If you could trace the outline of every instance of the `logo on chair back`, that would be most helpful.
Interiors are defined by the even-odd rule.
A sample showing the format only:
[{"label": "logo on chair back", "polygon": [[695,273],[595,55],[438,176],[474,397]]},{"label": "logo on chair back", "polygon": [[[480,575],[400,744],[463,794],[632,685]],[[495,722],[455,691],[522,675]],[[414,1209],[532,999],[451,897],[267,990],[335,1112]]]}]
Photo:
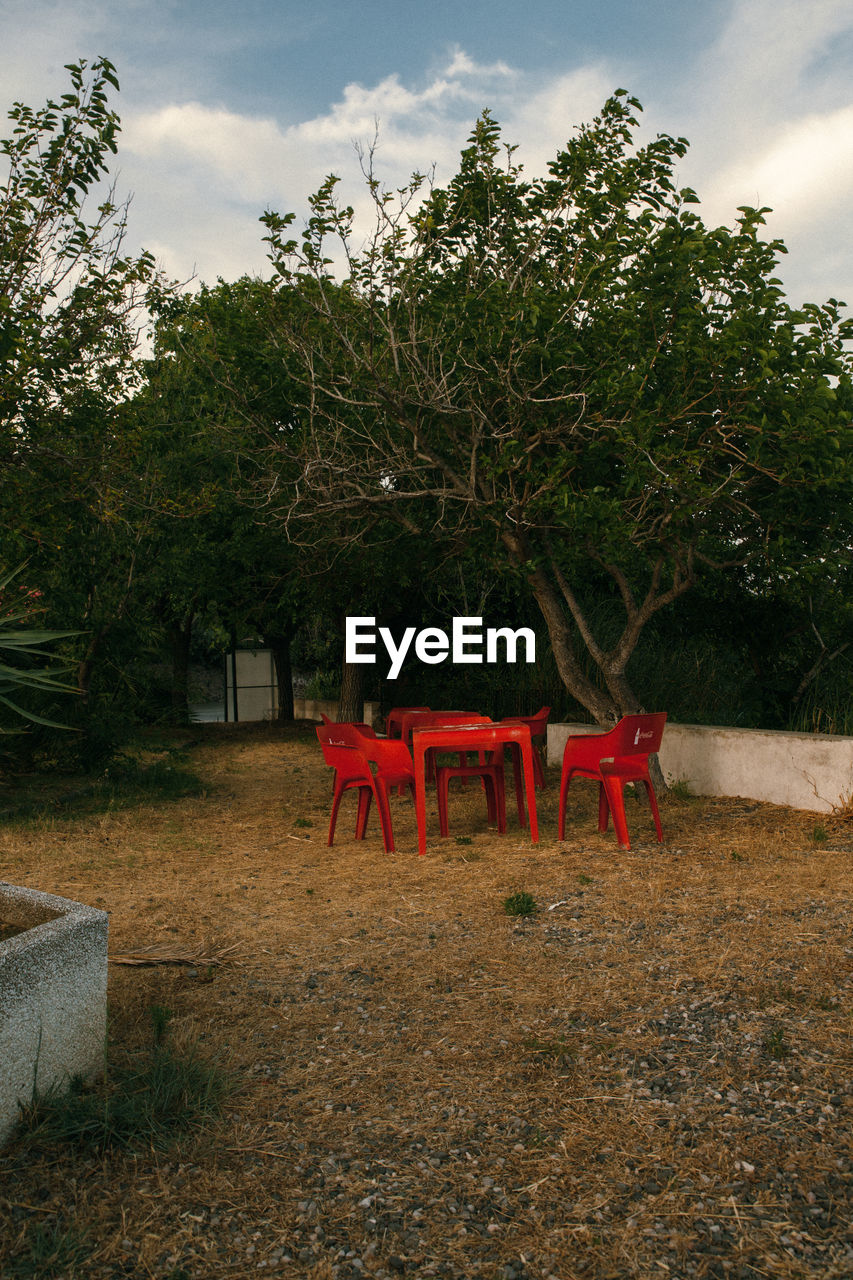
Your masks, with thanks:
[{"label": "logo on chair back", "polygon": [[654,734],[650,731],[644,733],[639,727],[635,733],[634,745],[638,745],[642,739],[652,738]]}]

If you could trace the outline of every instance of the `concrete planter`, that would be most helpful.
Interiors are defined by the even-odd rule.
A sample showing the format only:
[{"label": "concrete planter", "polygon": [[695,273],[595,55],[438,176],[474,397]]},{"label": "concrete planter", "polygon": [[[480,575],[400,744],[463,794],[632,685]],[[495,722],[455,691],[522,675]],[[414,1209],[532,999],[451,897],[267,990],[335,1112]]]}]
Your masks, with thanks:
[{"label": "concrete planter", "polygon": [[0,882],[0,919],[5,931],[20,930],[0,941],[0,1145],[7,1139],[18,1118],[20,1102],[30,1102],[35,1089],[40,1093],[62,1086],[73,1076],[93,1077],[103,1068],[106,1031],[107,954],[108,917],[105,912],[56,896]]},{"label": "concrete planter", "polygon": [[[830,813],[845,809],[853,796],[853,737],[667,723],[658,759],[667,782],[684,781],[694,794],[748,798],[813,812]],[[592,725],[552,724],[548,726],[548,763],[561,765],[566,739],[570,734],[602,732]]]}]

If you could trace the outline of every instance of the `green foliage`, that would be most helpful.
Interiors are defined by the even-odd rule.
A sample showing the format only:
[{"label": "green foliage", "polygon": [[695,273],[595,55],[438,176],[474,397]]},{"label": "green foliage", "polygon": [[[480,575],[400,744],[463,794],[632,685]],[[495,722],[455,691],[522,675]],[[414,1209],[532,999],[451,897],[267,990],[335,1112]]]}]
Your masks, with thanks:
[{"label": "green foliage", "polygon": [[110,192],[98,205],[93,220],[87,220],[86,199],[106,177],[120,127],[118,117],[108,104],[108,89],[118,90],[115,68],[102,57],[89,67],[85,61],[68,65],[71,92],[37,110],[17,102],[9,113],[14,132],[0,144],[9,172],[0,192],[0,309],[3,319],[0,353],[0,423],[16,425],[17,443],[27,448],[39,444],[37,433],[44,416],[93,391],[115,393],[121,386],[136,338],[129,320],[136,290],[150,278],[153,260],[147,254],[136,260],[121,255],[126,210],[115,205]]},{"label": "green foliage", "polygon": [[546,1040],[536,1037],[529,1038],[523,1041],[523,1048],[531,1060],[542,1066],[548,1066],[560,1070],[566,1070],[573,1067],[576,1054],[572,1047],[564,1036],[559,1036],[552,1040]]},{"label": "green foliage", "polygon": [[790,1055],[791,1049],[785,1040],[784,1028],[779,1025],[773,1025],[762,1039],[762,1047],[766,1055],[776,1061],[782,1061]]},{"label": "green foliage", "polygon": [[[123,251],[127,208],[116,203],[108,179],[120,124],[108,98],[119,87],[112,63],[103,58],[68,66],[69,91],[38,110],[17,102],[10,112],[11,134],[0,146],[6,162],[0,200],[0,461],[3,465],[0,516],[7,537],[6,559],[27,562],[27,584],[39,595],[44,629],[65,635],[60,660],[73,669],[80,698],[74,708],[63,702],[61,684],[42,684],[24,704],[36,724],[69,720],[84,728],[94,681],[93,670],[123,627],[139,642],[130,605],[146,518],[145,472],[119,425],[119,407],[134,384],[139,309],[154,271],[150,255],[130,256]],[[23,751],[48,736],[40,730],[20,744]],[[113,648],[111,678],[126,664]]]},{"label": "green foliage", "polygon": [[674,797],[681,800],[686,800],[694,798],[688,779],[680,778],[674,780],[668,784],[670,794]]},{"label": "green foliage", "polygon": [[5,1280],[74,1280],[78,1277],[82,1280],[89,1274],[88,1263],[95,1246],[86,1233],[73,1226],[66,1226],[60,1218],[44,1224],[33,1221],[28,1223],[14,1255],[6,1260],[3,1273]]},{"label": "green foliage", "polygon": [[169,1025],[173,1017],[172,1011],[166,1007],[156,1004],[151,1006],[150,1013],[153,1035],[153,1041],[155,1048],[159,1048],[164,1044]]},{"label": "green foliage", "polygon": [[153,1040],[150,1050],[121,1066],[113,1067],[100,1083],[90,1086],[76,1079],[69,1089],[50,1092],[22,1108],[21,1122],[14,1136],[15,1150],[25,1152],[69,1144],[79,1148],[101,1152],[116,1148],[171,1144],[185,1130],[216,1118],[230,1085],[220,1068],[204,1060],[194,1046],[179,1050],[169,1043],[166,1035],[172,1012],[157,1005],[151,1009]]},{"label": "green foliage", "polygon": [[[368,185],[377,210],[376,235],[359,254],[353,250],[353,213],[330,178],[312,200],[313,215],[300,242],[291,236],[291,217],[265,216],[272,262],[286,289],[298,292],[312,318],[298,326],[280,323],[277,336],[305,368],[313,399],[307,429],[275,445],[280,463],[301,476],[285,516],[292,537],[334,518],[354,537],[381,514],[419,532],[431,547],[462,547],[535,599],[547,628],[561,680],[567,691],[601,722],[639,706],[628,668],[646,626],[697,583],[701,572],[747,574],[745,589],[824,581],[848,555],[851,505],[851,361],[845,345],[852,329],[836,301],[792,309],[773,274],[784,245],[761,238],[765,210],[743,207],[731,227],[706,228],[697,214],[695,192],[677,189],[675,174],[686,140],[662,135],[642,145],[637,142],[639,104],[621,90],[556,155],[543,178],[527,180],[488,113],[477,122],[453,181],[416,202],[425,180],[418,174],[401,194],[385,193],[369,170]],[[343,288],[329,277],[334,239],[346,246],[349,276]],[[616,629],[597,626],[591,602],[610,602]],[[359,405],[358,429],[352,430],[351,408]]]},{"label": "green foliage", "polygon": [[144,763],[131,756],[122,755],[114,757],[95,777],[48,789],[38,779],[31,779],[29,787],[19,778],[13,803],[0,807],[0,821],[41,821],[59,813],[71,816],[113,811],[150,803],[162,803],[205,794],[206,785],[188,766],[180,752],[170,751],[163,758]]},{"label": "green foliage", "polygon": [[506,914],[510,916],[528,916],[536,913],[537,905],[533,896],[525,891],[516,891],[503,900],[503,907]]}]

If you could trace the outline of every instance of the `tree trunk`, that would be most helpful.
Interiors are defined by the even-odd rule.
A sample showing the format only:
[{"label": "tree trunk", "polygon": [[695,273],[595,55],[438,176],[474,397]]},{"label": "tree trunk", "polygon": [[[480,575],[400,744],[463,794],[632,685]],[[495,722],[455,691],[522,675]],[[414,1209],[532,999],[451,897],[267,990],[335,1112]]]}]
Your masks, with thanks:
[{"label": "tree trunk", "polygon": [[545,622],[559,675],[568,693],[592,714],[601,727],[609,728],[620,718],[620,710],[614,700],[590,681],[581,667],[574,650],[571,633],[563,604],[554,587],[541,567],[530,568],[530,559],[520,539],[511,534],[503,534],[503,540],[517,565],[527,568],[529,585]]},{"label": "tree trunk", "polygon": [[272,651],[277,683],[277,722],[293,721],[295,715],[294,706],[291,655],[291,642],[296,629],[280,633],[264,635],[264,643]]},{"label": "tree trunk", "polygon": [[[559,675],[568,693],[595,717],[596,722],[604,729],[610,729],[623,715],[639,713],[640,704],[623,671],[607,670],[597,664],[607,687],[606,694],[588,679],[578,660],[573,646],[571,629],[562,600],[544,570],[538,566],[528,571],[528,582],[545,621]],[[511,534],[503,534],[503,540],[516,563],[529,565],[530,560],[520,539]],[[667,787],[657,755],[649,758],[649,771],[656,792],[665,792]]]},{"label": "tree trunk", "polygon": [[355,663],[349,663],[343,661],[338,721],[342,723],[362,722],[364,718],[363,685],[363,664]]},{"label": "tree trunk", "polygon": [[84,704],[88,702],[96,658],[107,629],[103,627],[96,630],[92,635],[84,655],[77,664],[76,678],[78,691]]},{"label": "tree trunk", "polygon": [[171,703],[173,711],[178,718],[186,719],[189,713],[188,702],[189,668],[190,648],[194,615],[194,608],[182,620],[172,622],[169,629],[172,662]]}]

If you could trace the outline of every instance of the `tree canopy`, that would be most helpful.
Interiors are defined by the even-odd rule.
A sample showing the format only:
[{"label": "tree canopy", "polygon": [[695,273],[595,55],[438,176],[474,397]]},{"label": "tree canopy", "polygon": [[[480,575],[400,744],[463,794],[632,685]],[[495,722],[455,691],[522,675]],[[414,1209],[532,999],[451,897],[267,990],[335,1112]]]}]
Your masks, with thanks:
[{"label": "tree canopy", "polygon": [[[761,562],[780,575],[818,571],[850,548],[851,364],[844,342],[852,332],[836,301],[792,309],[773,273],[783,244],[761,238],[765,210],[743,207],[734,228],[704,226],[693,191],[676,187],[675,169],[688,144],[667,134],[638,145],[638,102],[619,90],[592,123],[578,130],[539,179],[527,179],[488,113],[479,119],[450,185],[433,190],[420,174],[401,192],[384,192],[368,163],[365,176],[375,209],[375,230],[363,248],[355,248],[354,216],[331,177],[314,197],[312,215],[301,241],[291,236],[292,216],[265,215],[271,257],[284,289],[296,290],[314,313],[310,324],[280,326],[278,340],[299,357],[311,411],[303,433],[275,443],[283,466],[299,465],[294,495],[283,514],[295,539],[335,513],[355,539],[369,512],[383,511],[409,529],[479,547],[497,569],[526,584],[541,610],[565,687],[603,723],[641,706],[625,670],[646,623],[693,585],[701,568]],[[620,602],[622,622],[615,634],[595,634],[589,604],[604,593]],[[346,259],[346,281],[335,281],[335,243]],[[600,674],[591,680],[584,668],[584,649]]]}]

